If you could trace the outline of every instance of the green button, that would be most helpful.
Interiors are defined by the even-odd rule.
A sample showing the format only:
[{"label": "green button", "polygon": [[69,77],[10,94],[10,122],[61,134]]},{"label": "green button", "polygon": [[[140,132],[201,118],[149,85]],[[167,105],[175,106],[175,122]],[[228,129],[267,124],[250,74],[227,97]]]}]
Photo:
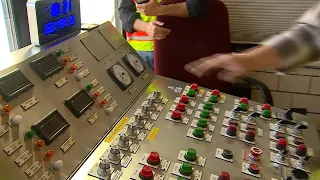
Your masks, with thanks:
[{"label": "green button", "polygon": [[182,177],[178,177],[177,180],[186,180],[186,179]]},{"label": "green button", "polygon": [[24,136],[26,139],[30,139],[36,134],[35,131],[31,130],[27,131],[24,135]]},{"label": "green button", "polygon": [[270,118],[271,116],[271,111],[269,110],[263,110],[262,115],[262,116],[266,118]]},{"label": "green button", "polygon": [[189,89],[187,93],[187,96],[191,97],[195,97],[196,92],[195,91],[194,89]]},{"label": "green button", "polygon": [[55,54],[57,57],[60,57],[63,53],[64,52],[60,49],[56,51]]},{"label": "green button", "polygon": [[200,117],[204,118],[207,118],[207,120],[210,116],[210,111],[209,111],[205,109],[201,111],[200,116]]},{"label": "green button", "polygon": [[180,168],[179,171],[182,175],[188,176],[192,175],[193,170],[192,165],[191,163],[187,162],[183,162],[183,163]]},{"label": "green button", "polygon": [[248,109],[248,104],[243,103],[239,104],[238,108],[239,106],[243,111],[247,111]]},{"label": "green button", "polygon": [[213,108],[213,104],[210,102],[206,102],[203,107],[203,108],[211,111]]},{"label": "green button", "polygon": [[217,103],[218,101],[218,96],[212,95],[211,95],[209,99],[210,102],[213,103]]},{"label": "green button", "polygon": [[195,161],[197,158],[197,154],[195,149],[191,148],[189,149],[188,149],[184,156],[186,160],[191,161]]},{"label": "green button", "polygon": [[199,127],[206,128],[208,126],[207,121],[208,120],[204,118],[200,118],[197,122],[197,126]]},{"label": "green button", "polygon": [[204,133],[202,128],[200,127],[196,127],[198,128],[194,129],[193,134],[195,137],[200,138],[204,137]]},{"label": "green button", "polygon": [[86,90],[90,91],[93,87],[93,84],[89,83],[90,84],[86,85]]}]

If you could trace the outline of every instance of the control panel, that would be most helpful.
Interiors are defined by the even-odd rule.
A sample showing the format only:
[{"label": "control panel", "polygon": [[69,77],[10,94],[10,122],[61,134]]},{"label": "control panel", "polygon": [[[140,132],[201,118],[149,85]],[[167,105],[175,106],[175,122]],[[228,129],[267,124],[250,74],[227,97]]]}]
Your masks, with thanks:
[{"label": "control panel", "polygon": [[1,165],[1,179],[32,179],[39,180],[60,179],[151,180],[204,180],[257,179],[270,180],[295,179],[311,179],[319,169],[320,142],[315,128],[307,116],[292,114],[269,105],[253,102],[244,97],[240,98],[223,93],[216,89],[212,90],[157,75],[156,76],[111,24],[108,22],[91,31],[82,33],[77,36],[53,46],[37,49],[28,47],[20,52],[29,51],[27,57],[17,56],[12,66],[0,72],[1,116],[0,139],[3,151],[0,155]]}]

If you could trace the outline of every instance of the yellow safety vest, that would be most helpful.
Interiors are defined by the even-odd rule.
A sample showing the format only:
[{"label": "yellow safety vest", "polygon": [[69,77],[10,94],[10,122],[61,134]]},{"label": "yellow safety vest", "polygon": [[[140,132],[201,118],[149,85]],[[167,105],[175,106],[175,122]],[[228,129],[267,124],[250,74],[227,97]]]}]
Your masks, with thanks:
[{"label": "yellow safety vest", "polygon": [[[154,42],[153,37],[149,36],[146,32],[141,31],[137,31],[133,33],[132,34],[127,32],[127,38],[128,42],[135,50],[142,51],[153,51],[154,49]],[[146,16],[138,11],[136,12],[140,14],[140,19],[145,22],[151,22],[156,20],[156,16]],[[157,0],[158,4],[159,3],[163,0]],[[132,0],[134,1],[136,0]]]}]

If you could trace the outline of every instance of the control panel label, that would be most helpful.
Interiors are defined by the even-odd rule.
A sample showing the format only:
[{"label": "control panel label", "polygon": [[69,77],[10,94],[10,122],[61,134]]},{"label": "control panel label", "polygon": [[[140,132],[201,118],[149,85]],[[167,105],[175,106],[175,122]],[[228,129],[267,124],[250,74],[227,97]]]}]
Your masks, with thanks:
[{"label": "control panel label", "polygon": [[53,177],[51,173],[47,171],[37,180],[49,180]]},{"label": "control panel label", "polygon": [[6,125],[2,125],[0,128],[0,137],[7,133],[9,130],[9,129]]},{"label": "control panel label", "polygon": [[96,87],[99,83],[100,82],[96,79],[95,79],[90,83],[94,86],[92,87]]},{"label": "control panel label", "polygon": [[147,138],[149,140],[154,140],[156,135],[157,135],[157,134],[159,130],[159,128],[155,127],[151,130],[151,131]]},{"label": "control panel label", "polygon": [[99,115],[96,111],[92,116],[89,117],[87,121],[92,125],[100,116]]},{"label": "control panel label", "polygon": [[35,96],[31,98],[25,102],[21,104],[21,107],[25,110],[27,110],[39,102],[39,101]]},{"label": "control panel label", "polygon": [[102,85],[97,91],[97,93],[98,91],[100,95],[104,93],[106,90]]},{"label": "control panel label", "polygon": [[71,62],[75,60],[79,58],[74,54],[70,56],[69,55],[70,61]]},{"label": "control panel label", "polygon": [[126,124],[127,123],[129,119],[128,117],[123,117],[125,118],[122,118],[112,131],[110,133],[105,140],[105,142],[110,143],[116,136]]},{"label": "control panel label", "polygon": [[110,93],[108,93],[105,97],[104,95],[104,99],[108,102],[112,99],[112,97]]},{"label": "control panel label", "polygon": [[130,94],[132,94],[138,89],[134,86],[130,88],[129,91]]},{"label": "control panel label", "polygon": [[19,156],[14,162],[20,167],[27,161],[32,157],[32,154],[27,150]]},{"label": "control panel label", "polygon": [[86,69],[79,73],[81,75],[79,76],[85,77],[89,75],[90,73],[91,72],[87,69]]},{"label": "control panel label", "polygon": [[8,145],[4,150],[4,153],[5,151],[7,155],[11,155],[13,153],[18,149],[21,147],[22,147],[22,145],[21,141],[17,140],[15,140],[15,141]]},{"label": "control panel label", "polygon": [[61,49],[63,53],[64,54],[65,54],[71,51],[72,50],[68,47],[64,47],[66,48]]},{"label": "control panel label", "polygon": [[75,139],[71,137],[64,143],[63,144],[60,148],[64,153],[75,143]]},{"label": "control panel label", "polygon": [[143,80],[146,80],[149,76],[148,72],[147,74],[146,72],[142,77]]},{"label": "control panel label", "polygon": [[37,161],[33,163],[25,172],[25,173],[30,179],[42,166],[42,164],[38,161]]},{"label": "control panel label", "polygon": [[56,87],[59,88],[63,86],[64,85],[69,82],[67,78],[65,77],[62,78],[56,82],[55,83]]},{"label": "control panel label", "polygon": [[77,68],[78,69],[82,68],[84,65],[84,63],[80,61],[75,64]]}]

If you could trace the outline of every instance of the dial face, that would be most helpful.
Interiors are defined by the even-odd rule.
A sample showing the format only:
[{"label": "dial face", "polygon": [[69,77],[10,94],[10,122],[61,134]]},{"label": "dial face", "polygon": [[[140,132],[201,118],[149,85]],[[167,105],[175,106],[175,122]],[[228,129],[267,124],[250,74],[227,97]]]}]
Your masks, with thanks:
[{"label": "dial face", "polygon": [[145,68],[143,64],[140,59],[136,56],[132,54],[127,54],[124,58],[125,63],[132,69],[134,74],[138,76],[145,70]]},{"label": "dial face", "polygon": [[132,83],[133,81],[130,75],[126,69],[118,63],[116,63],[110,68],[108,70],[109,75],[110,75],[115,83],[123,90],[127,89]]}]

